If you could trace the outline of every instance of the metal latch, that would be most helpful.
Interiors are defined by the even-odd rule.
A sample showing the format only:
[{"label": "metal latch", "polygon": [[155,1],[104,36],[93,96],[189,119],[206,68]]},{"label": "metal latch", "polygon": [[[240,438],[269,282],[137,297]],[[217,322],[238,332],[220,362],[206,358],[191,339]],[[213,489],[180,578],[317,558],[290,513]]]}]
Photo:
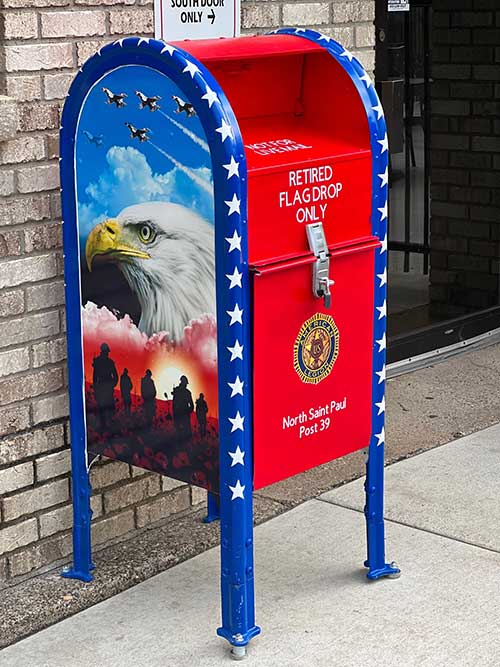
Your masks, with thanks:
[{"label": "metal latch", "polygon": [[312,289],[315,297],[323,297],[325,308],[331,308],[331,296],[330,287],[335,282],[329,278],[330,259],[322,222],[306,224],[306,230],[309,246],[316,258],[316,260],[313,266]]}]

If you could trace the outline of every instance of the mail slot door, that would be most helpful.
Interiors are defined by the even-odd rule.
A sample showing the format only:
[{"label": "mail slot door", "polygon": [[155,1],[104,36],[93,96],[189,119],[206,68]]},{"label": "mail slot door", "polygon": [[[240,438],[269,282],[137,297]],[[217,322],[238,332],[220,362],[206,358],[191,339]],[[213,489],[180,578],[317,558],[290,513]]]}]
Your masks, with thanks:
[{"label": "mail slot door", "polygon": [[378,239],[371,238],[338,248],[330,248],[331,303],[328,309],[324,299],[313,294],[312,279],[315,257],[311,254],[288,261],[253,266],[254,326],[253,330],[254,362],[254,480],[256,489],[364,447],[368,447],[371,430],[371,405],[374,273],[374,252],[379,243]]}]

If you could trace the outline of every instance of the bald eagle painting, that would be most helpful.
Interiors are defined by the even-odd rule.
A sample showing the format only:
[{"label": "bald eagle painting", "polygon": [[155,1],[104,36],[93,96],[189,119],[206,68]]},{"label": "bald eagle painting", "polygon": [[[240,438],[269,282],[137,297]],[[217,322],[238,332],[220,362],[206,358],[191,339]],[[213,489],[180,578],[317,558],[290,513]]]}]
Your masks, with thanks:
[{"label": "bald eagle painting", "polygon": [[214,233],[213,226],[192,211],[177,204],[162,202],[148,202],[130,206],[124,209],[114,218],[107,219],[95,226],[88,236],[85,252],[87,266],[90,272],[94,262],[103,261],[114,262],[119,268],[137,298],[142,309],[138,328],[149,336],[159,332],[168,332],[174,340],[179,340],[190,321],[206,313],[215,313],[215,292]]},{"label": "bald eagle painting", "polygon": [[[113,458],[212,490],[218,490],[218,414],[215,305],[215,259],[211,163],[204,132],[197,115],[174,125],[162,114],[147,114],[151,137],[146,143],[134,141],[123,122],[123,109],[105,102],[101,88],[121,91],[130,98],[134,93],[136,81],[160,98],[169,99],[181,92],[170,80],[158,72],[131,64],[108,73],[88,95],[79,122],[83,139],[76,140],[78,230],[80,242],[80,261],[87,440],[89,454]],[[146,109],[128,105],[126,121],[135,127],[144,127]],[[106,136],[107,150],[92,151],[84,132]]]}]

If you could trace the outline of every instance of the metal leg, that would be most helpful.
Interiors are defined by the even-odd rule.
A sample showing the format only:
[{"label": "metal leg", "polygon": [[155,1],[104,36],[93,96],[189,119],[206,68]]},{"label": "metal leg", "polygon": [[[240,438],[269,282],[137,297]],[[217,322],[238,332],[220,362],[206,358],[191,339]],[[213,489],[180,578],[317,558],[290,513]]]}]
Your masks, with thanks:
[{"label": "metal leg", "polygon": [[220,519],[219,499],[217,495],[211,492],[207,492],[207,515],[201,520],[205,523],[211,523],[215,521]]},{"label": "metal leg", "polygon": [[[234,127],[234,142],[214,141],[211,149],[215,188],[215,225],[217,316],[217,334],[219,417],[219,485],[221,555],[221,600],[222,622],[216,633],[226,639],[234,649],[231,657],[238,659],[244,657],[244,648],[253,637],[260,633],[260,629],[255,623],[253,545],[253,515],[252,498],[253,486],[252,391],[250,274],[248,270],[246,182],[247,178],[243,144]],[[227,178],[227,171],[223,166],[235,156],[241,159],[238,178]],[[236,215],[225,202],[236,197],[240,203]],[[242,278],[236,290],[228,275],[235,273]],[[237,248],[233,248],[232,235],[238,239]]]},{"label": "metal leg", "polygon": [[376,579],[383,577],[397,578],[400,574],[400,570],[394,562],[385,563],[385,537],[383,507],[384,484],[384,444],[377,444],[373,438],[369,448],[367,464],[367,472],[365,484],[366,500],[365,511],[367,534],[367,545],[368,557],[364,564],[368,569],[367,578]]},{"label": "metal leg", "polygon": [[251,639],[260,633],[260,628],[255,625],[253,552],[253,519],[251,475],[242,471],[243,483],[233,486],[223,482],[224,474],[221,475],[220,505],[221,525],[221,584],[222,606],[222,626],[217,629],[217,634],[229,641],[232,646],[231,655],[232,659],[243,659],[246,654],[246,646]]},{"label": "metal leg", "polygon": [[64,568],[60,575],[66,578],[72,578],[87,582],[93,579],[91,572],[96,567],[92,561],[91,546],[91,524],[92,512],[90,506],[91,487],[85,457],[85,451],[83,447],[79,452],[72,449],[72,478],[73,500],[73,567]]}]

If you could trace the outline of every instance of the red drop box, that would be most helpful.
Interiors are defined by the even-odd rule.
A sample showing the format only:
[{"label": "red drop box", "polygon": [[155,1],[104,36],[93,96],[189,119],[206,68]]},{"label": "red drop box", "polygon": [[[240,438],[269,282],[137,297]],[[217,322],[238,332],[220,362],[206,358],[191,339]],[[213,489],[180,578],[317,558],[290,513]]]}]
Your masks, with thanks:
[{"label": "red drop box", "polygon": [[[248,212],[249,254],[253,291],[253,396],[254,488],[259,488],[369,445],[371,430],[374,252],[380,241],[371,234],[372,163],[366,114],[358,94],[342,67],[316,44],[295,37],[281,35],[275,40],[268,37],[210,43],[210,51],[203,42],[189,43],[189,50],[209,68],[226,94],[238,120],[244,142],[248,171]],[[320,259],[332,283],[330,305],[314,288],[314,273]],[[309,245],[307,225],[321,226],[326,244],[320,253]]]}]

